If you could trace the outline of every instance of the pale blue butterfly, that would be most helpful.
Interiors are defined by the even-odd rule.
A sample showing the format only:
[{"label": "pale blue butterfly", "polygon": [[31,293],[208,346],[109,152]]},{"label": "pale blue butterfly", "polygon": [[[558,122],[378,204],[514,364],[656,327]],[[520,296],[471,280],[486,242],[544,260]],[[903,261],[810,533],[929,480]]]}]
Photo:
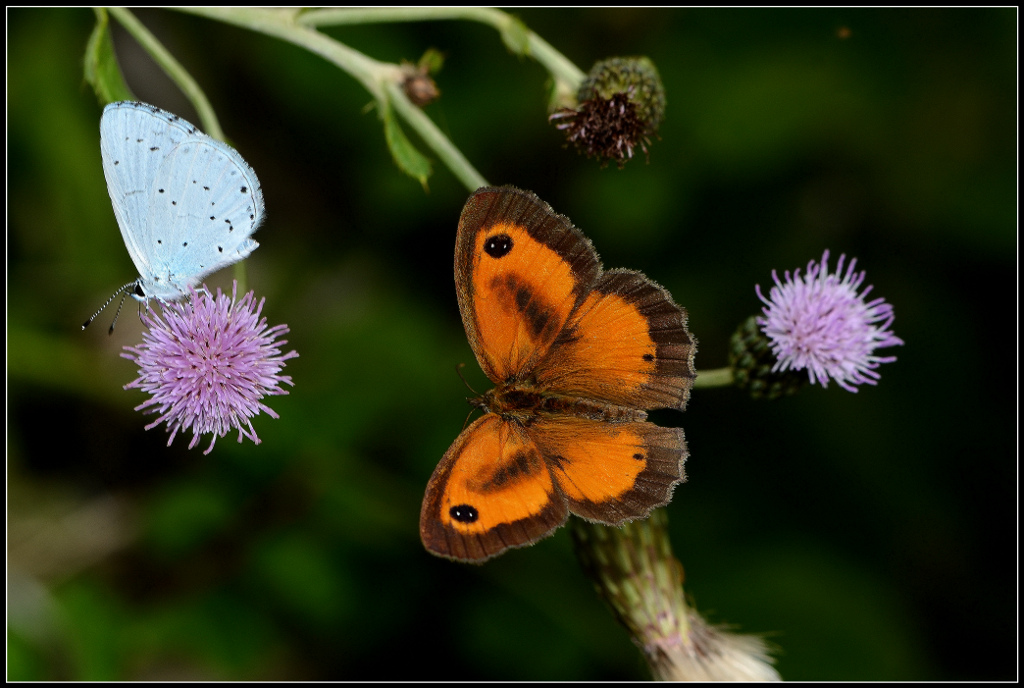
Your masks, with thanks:
[{"label": "pale blue butterfly", "polygon": [[161,301],[177,301],[207,275],[247,257],[259,244],[251,238],[263,219],[264,207],[262,192],[255,173],[234,148],[209,137],[183,119],[148,103],[121,101],[106,105],[100,121],[101,158],[113,209],[127,249],[140,275],[136,280],[123,286],[83,325],[83,329],[122,291],[145,303],[153,297]]}]

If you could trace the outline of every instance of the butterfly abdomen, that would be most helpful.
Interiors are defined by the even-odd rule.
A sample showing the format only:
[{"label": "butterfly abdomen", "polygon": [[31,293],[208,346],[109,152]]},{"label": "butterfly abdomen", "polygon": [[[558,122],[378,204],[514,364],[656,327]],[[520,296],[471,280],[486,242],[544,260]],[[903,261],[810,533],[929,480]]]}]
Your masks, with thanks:
[{"label": "butterfly abdomen", "polygon": [[600,402],[581,398],[526,389],[518,386],[508,386],[500,385],[472,403],[478,407],[507,419],[514,419],[524,425],[528,425],[536,419],[545,416],[570,416],[606,422],[637,422],[645,420],[647,415],[643,410]]}]

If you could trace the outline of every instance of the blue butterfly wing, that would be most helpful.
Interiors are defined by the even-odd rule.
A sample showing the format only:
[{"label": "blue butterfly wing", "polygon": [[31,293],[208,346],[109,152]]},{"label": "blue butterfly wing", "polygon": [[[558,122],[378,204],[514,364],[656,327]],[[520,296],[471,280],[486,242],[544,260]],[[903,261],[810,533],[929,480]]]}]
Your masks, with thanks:
[{"label": "blue butterfly wing", "polygon": [[179,143],[194,135],[197,130],[186,121],[149,104],[122,100],[106,106],[100,121],[101,153],[104,172],[115,215],[129,254],[144,282],[152,278],[149,246],[147,242],[149,197],[157,172],[167,155]]},{"label": "blue butterfly wing", "polygon": [[259,244],[250,237],[262,220],[264,209],[262,193],[254,171],[232,147],[208,137],[184,119],[144,102],[122,101],[107,105],[100,122],[102,163],[113,207],[128,252],[140,274],[140,285],[145,296],[172,301],[182,297],[189,286],[195,286],[204,276],[248,256]]},{"label": "blue butterfly wing", "polygon": [[149,196],[147,237],[153,269],[153,284],[149,285],[152,295],[162,298],[179,298],[190,285],[194,286],[205,276],[247,257],[259,244],[250,237],[261,222],[264,212],[262,193],[255,173],[232,147],[198,133],[173,147],[157,170]]}]

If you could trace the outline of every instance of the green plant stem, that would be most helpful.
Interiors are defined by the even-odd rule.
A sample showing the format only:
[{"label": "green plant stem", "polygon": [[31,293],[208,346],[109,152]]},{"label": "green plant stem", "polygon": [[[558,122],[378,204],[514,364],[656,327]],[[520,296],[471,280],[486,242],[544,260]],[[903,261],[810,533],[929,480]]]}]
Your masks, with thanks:
[{"label": "green plant stem", "polygon": [[211,137],[224,141],[224,135],[211,104],[198,84],[185,69],[144,25],[126,8],[112,7],[107,10],[139,43],[183,92],[193,105],[199,116],[202,129]]},{"label": "green plant stem", "polygon": [[331,62],[356,79],[367,89],[378,103],[390,103],[398,114],[417,131],[423,141],[460,180],[471,191],[487,183],[484,178],[425,114],[410,102],[401,87],[404,75],[398,65],[377,61],[307,26],[297,23],[297,18],[305,17],[294,10],[255,9],[247,8],[180,8],[185,11],[276,37],[307,49]]},{"label": "green plant stem", "polygon": [[717,369],[698,371],[698,375],[693,386],[695,388],[705,388],[731,386],[734,384],[733,375],[733,369],[729,366]]},{"label": "green plant stem", "polygon": [[344,25],[371,23],[440,20],[468,20],[485,24],[497,30],[509,45],[509,36],[518,31],[522,33],[524,44],[519,52],[535,59],[547,69],[557,81],[566,83],[575,92],[585,77],[585,73],[541,37],[528,29],[515,17],[495,8],[465,7],[406,7],[402,8],[341,8],[312,10],[303,13],[296,19],[299,23],[311,26]]},{"label": "green plant stem", "polygon": [[399,84],[392,83],[387,86],[388,93],[395,110],[419,135],[423,141],[467,188],[471,192],[483,186],[489,186],[488,182],[472,165],[452,142],[442,134],[431,119],[419,108],[412,104]]}]

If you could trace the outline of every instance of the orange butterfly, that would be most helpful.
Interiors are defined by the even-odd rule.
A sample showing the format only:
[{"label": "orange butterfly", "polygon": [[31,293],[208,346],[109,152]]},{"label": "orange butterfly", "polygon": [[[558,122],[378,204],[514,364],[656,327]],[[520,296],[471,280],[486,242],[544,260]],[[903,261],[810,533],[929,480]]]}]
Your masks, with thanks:
[{"label": "orange butterfly", "polygon": [[428,484],[421,511],[420,532],[425,547],[434,554],[462,561],[481,562],[510,548],[532,544],[565,523],[569,513],[612,526],[641,517],[670,500],[674,487],[684,480],[683,465],[687,453],[682,430],[647,423],[645,409],[685,407],[694,378],[695,341],[686,328],[686,314],[667,291],[638,272],[620,269],[604,271],[589,240],[565,217],[557,214],[533,193],[508,186],[478,189],[467,201],[458,230],[454,268],[459,304],[468,339],[480,365],[497,387],[470,402],[486,412],[459,435],[436,468]]}]

